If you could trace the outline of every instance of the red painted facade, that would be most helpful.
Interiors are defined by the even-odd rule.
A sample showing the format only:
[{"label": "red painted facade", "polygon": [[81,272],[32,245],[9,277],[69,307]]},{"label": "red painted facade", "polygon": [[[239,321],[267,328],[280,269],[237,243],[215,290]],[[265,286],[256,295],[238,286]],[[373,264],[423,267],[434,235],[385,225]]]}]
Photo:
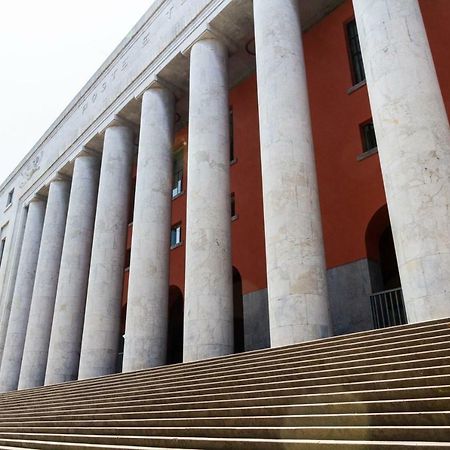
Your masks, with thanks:
[{"label": "red painted facade", "polygon": [[[361,160],[357,158],[362,152],[360,125],[372,117],[365,84],[349,94],[352,82],[345,27],[346,23],[353,18],[351,0],[347,1],[304,34],[304,45],[319,189],[327,268],[332,268],[365,258],[376,258],[376,251],[366,246],[366,232],[369,225],[376,226],[377,220],[371,221],[377,211],[381,211],[377,217],[383,218],[386,202],[378,156],[376,153]],[[266,288],[262,189],[259,141],[256,75],[252,75],[230,91],[230,105],[233,111],[235,162],[231,164],[231,192],[235,194],[237,218],[232,222],[232,241],[233,265],[241,274],[244,294]],[[450,22],[449,0],[420,0],[421,7],[447,111],[450,112],[450,34],[448,26]],[[184,277],[186,204],[188,135],[186,128],[177,133],[174,149],[184,146],[184,166],[183,193],[172,201],[172,224],[181,223],[183,244],[172,250],[170,260],[170,284],[184,290]],[[125,272],[123,305],[125,305],[129,272]],[[132,227],[127,244],[130,249]]]}]

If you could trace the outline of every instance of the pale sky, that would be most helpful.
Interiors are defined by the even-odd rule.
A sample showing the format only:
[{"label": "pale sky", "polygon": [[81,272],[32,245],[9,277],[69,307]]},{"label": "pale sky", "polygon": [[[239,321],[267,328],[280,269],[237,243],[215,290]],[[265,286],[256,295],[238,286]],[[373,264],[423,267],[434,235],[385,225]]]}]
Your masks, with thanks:
[{"label": "pale sky", "polygon": [[17,165],[99,67],[151,5],[154,0],[79,0],[75,1],[59,0],[5,0],[1,2],[0,27],[0,84],[1,88],[0,117],[0,185]]}]

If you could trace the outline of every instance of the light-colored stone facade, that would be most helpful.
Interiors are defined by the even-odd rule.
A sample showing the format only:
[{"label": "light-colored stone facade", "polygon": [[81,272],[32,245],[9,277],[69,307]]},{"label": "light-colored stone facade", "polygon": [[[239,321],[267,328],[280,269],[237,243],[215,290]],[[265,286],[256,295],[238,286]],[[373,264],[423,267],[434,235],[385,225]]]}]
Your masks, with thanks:
[{"label": "light-colored stone facade", "polygon": [[[121,305],[132,162],[137,155],[137,179],[129,293],[129,320],[125,326],[124,371],[164,364],[167,314],[171,168],[171,151],[175,127],[189,125],[189,144],[186,247],[186,304],[184,322],[184,361],[233,353],[233,296],[231,256],[228,90],[256,70],[258,92],[268,290],[245,296],[243,316],[260,322],[246,328],[250,349],[269,344],[276,347],[332,334],[305,64],[301,32],[319,21],[344,0],[156,0],[149,10],[0,188],[0,206],[13,194],[13,200],[0,215],[1,238],[6,238],[0,275],[0,390],[4,391],[114,373],[119,346]],[[417,0],[354,0],[370,97],[407,311],[411,323],[450,316],[449,236],[450,140],[449,128]],[[249,35],[256,41],[256,59],[248,51]]]}]

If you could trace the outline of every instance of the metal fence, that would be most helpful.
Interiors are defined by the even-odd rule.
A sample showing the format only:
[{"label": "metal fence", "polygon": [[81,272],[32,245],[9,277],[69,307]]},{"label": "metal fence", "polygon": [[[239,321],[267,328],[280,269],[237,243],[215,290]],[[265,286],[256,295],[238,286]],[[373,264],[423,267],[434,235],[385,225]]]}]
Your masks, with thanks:
[{"label": "metal fence", "polygon": [[398,288],[381,292],[375,293],[370,296],[370,300],[374,325],[375,328],[381,328],[398,325],[407,324],[407,317],[401,288]]}]

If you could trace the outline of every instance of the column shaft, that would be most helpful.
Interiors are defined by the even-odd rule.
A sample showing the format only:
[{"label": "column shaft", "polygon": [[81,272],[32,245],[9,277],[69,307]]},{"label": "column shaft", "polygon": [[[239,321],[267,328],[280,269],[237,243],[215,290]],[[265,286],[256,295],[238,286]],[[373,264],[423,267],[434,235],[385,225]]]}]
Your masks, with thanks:
[{"label": "column shaft", "polygon": [[185,295],[184,344],[184,361],[191,361],[233,353],[233,310],[232,287],[231,236],[230,229],[229,128],[228,80],[227,65],[228,58],[227,49],[222,43],[214,39],[205,39],[196,43],[191,51],[188,172]]},{"label": "column shaft", "polygon": [[42,386],[44,381],[53,316],[56,293],[61,259],[70,190],[70,181],[58,178],[50,183],[50,185],[38,261],[25,342],[18,388],[25,389]]},{"label": "column shaft", "polygon": [[163,88],[152,88],[144,93],[142,107],[140,141],[139,146],[131,259],[126,324],[123,371],[131,371],[165,364],[166,360],[168,309],[169,252],[171,205],[172,153],[174,122],[174,98],[171,92]]},{"label": "column shaft", "polygon": [[11,309],[4,349],[0,370],[0,392],[8,391],[17,389],[24,346],[35,277],[43,226],[46,205],[44,201],[40,200],[34,200],[29,204],[22,248]]},{"label": "column shaft", "polygon": [[67,220],[55,306],[46,373],[45,378],[45,384],[54,384],[77,379],[78,372],[88,279],[97,199],[99,174],[99,157],[88,153],[82,153],[75,161]]},{"label": "column shaft", "polygon": [[261,149],[265,232],[271,345],[278,346],[324,337],[331,333],[328,306],[323,242],[315,163],[300,19],[297,0],[254,1],[254,13]]},{"label": "column shaft", "polygon": [[106,129],[105,136],[97,205],[86,306],[79,370],[79,379],[115,373],[120,332],[121,299],[123,287],[123,277],[126,246],[127,225],[131,178],[131,168],[134,150],[133,131],[125,126],[112,126]]},{"label": "column shaft", "polygon": [[414,0],[353,0],[366,74],[369,94],[387,200],[407,314],[409,322],[415,322],[450,317],[450,133],[448,121],[418,1]]}]

